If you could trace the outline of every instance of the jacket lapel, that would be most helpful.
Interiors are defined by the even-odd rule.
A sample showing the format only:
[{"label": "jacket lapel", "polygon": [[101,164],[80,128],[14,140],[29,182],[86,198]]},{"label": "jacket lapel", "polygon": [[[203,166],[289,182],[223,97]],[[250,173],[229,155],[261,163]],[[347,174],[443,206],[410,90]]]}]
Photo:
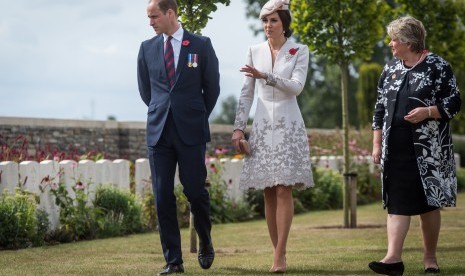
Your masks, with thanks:
[{"label": "jacket lapel", "polygon": [[155,49],[154,62],[156,63],[161,62],[161,68],[163,68],[164,69],[160,70],[162,78],[167,80],[167,74],[165,69],[164,58],[164,40],[162,35],[160,35],[159,34],[158,39],[155,43]]},{"label": "jacket lapel", "polygon": [[188,49],[189,51],[189,46],[184,46],[182,45],[182,41],[183,41],[188,40],[190,40],[191,35],[190,34],[188,31],[184,30],[184,34],[181,42],[181,47],[178,62],[177,66],[175,83],[174,83],[173,87],[175,86],[178,79],[184,67],[185,67],[184,64],[187,59]]}]

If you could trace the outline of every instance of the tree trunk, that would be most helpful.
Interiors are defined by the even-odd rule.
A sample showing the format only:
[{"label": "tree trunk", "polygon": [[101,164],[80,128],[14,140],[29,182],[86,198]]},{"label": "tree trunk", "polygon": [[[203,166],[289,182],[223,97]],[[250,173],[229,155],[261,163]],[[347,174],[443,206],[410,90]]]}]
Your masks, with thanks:
[{"label": "tree trunk", "polygon": [[194,226],[194,216],[191,211],[190,214],[189,226],[190,240],[190,252],[193,253],[197,253],[197,233]]},{"label": "tree trunk", "polygon": [[[348,100],[348,64],[343,63],[339,65],[341,73],[341,83],[342,115],[343,142],[343,154],[344,160],[343,175],[348,174],[350,169],[349,148],[349,123]],[[343,177],[344,181],[343,194],[343,200],[344,222],[344,228],[349,228],[349,210],[350,200],[349,185],[347,177]]]}]

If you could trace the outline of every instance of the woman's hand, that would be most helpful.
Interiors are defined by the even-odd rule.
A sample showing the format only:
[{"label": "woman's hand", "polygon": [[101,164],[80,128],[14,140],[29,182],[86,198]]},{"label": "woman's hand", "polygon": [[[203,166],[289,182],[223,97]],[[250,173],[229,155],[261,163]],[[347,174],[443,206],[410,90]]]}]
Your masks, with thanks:
[{"label": "woman's hand", "polygon": [[373,161],[375,164],[379,164],[381,163],[382,145],[382,131],[379,129],[373,131],[373,148],[372,155]]},{"label": "woman's hand", "polygon": [[427,109],[431,107],[417,107],[409,112],[404,118],[407,121],[413,124],[419,123],[420,122],[430,117],[431,112],[432,111]]},{"label": "woman's hand", "polygon": [[373,162],[376,164],[380,164],[381,162],[381,146],[375,146],[374,145],[372,154],[373,160]]},{"label": "woman's hand", "polygon": [[263,73],[259,71],[255,68],[251,66],[247,65],[246,65],[240,69],[240,72],[244,72],[247,77],[251,77],[257,79],[266,79],[266,74]]},{"label": "woman's hand", "polygon": [[241,151],[240,147],[239,142],[241,139],[245,139],[244,132],[242,130],[238,129],[237,129],[233,131],[232,138],[232,142],[236,151],[237,152],[241,152]]}]

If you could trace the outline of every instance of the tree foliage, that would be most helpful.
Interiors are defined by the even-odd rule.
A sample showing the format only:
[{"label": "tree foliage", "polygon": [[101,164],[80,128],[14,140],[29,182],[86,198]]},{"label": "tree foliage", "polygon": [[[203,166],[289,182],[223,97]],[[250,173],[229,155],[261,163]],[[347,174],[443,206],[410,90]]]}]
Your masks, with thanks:
[{"label": "tree foliage", "polygon": [[217,10],[217,3],[223,4],[229,6],[231,0],[178,0],[178,8],[179,16],[184,28],[194,33],[200,34],[202,29],[207,25],[209,19],[211,19],[209,14]]},{"label": "tree foliage", "polygon": [[234,124],[236,110],[237,108],[237,101],[236,96],[232,95],[228,97],[221,103],[221,113],[212,120],[212,123],[219,124]]},{"label": "tree foliage", "polygon": [[348,64],[356,59],[369,59],[373,51],[373,46],[383,34],[384,26],[382,23],[383,15],[387,8],[383,1],[329,0],[325,1],[311,0],[295,0],[291,2],[294,19],[292,26],[296,32],[299,40],[308,45],[310,50],[314,51],[319,55],[325,55],[333,64],[344,65]]},{"label": "tree foliage", "polygon": [[[246,17],[251,18],[256,18],[258,21],[261,9],[268,0],[241,0],[246,2]],[[254,33],[256,35],[261,31],[263,30],[261,26],[259,27],[255,27],[255,25],[250,25],[251,29]]]},{"label": "tree foliage", "polygon": [[371,124],[372,120],[373,109],[376,101],[377,95],[377,84],[381,73],[383,68],[380,64],[376,63],[363,63],[359,68],[359,74],[357,90],[356,96],[357,102],[357,110],[359,122],[360,125],[363,126]]}]

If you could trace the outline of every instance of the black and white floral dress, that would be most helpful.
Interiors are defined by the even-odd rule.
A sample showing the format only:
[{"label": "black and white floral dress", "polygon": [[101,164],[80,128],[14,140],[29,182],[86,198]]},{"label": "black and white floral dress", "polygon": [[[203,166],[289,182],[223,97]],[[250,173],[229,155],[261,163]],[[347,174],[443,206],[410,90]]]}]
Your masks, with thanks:
[{"label": "black and white floral dress", "polygon": [[[460,110],[461,103],[459,90],[450,66],[444,59],[434,53],[428,53],[425,59],[419,64],[412,68],[406,68],[401,60],[394,59],[385,65],[378,84],[378,97],[375,106],[372,129],[375,130],[382,129],[382,156],[381,160],[383,191],[383,206],[389,208],[389,193],[397,191],[389,190],[390,181],[398,179],[398,176],[413,174],[419,175],[420,192],[423,192],[427,207],[456,207],[457,180],[451,132],[449,122]],[[409,133],[399,137],[407,137],[407,141],[400,139],[397,135],[391,139],[391,133],[398,133],[399,128],[407,127],[399,123],[399,119],[394,118],[400,114],[396,107],[403,106],[396,101],[403,99],[406,112],[418,107],[437,106],[442,119],[426,119],[416,124],[408,124]],[[400,162],[409,162],[396,156],[403,151],[397,147],[391,151],[392,145],[402,143],[413,143],[411,148],[414,155],[414,171],[398,171],[397,174],[390,169],[390,164]],[[399,93],[407,93],[403,98]],[[403,195],[408,200],[411,195]],[[422,196],[416,195],[419,199]]]},{"label": "black and white floral dress", "polygon": [[294,186],[299,189],[314,186],[311,168],[309,148],[306,128],[296,98],[302,91],[306,80],[309,58],[309,52],[307,46],[287,40],[280,50],[273,66],[271,53],[267,42],[250,47],[247,56],[246,64],[253,66],[260,71],[268,73],[268,80],[246,77],[239,99],[234,128],[245,130],[255,94],[257,89],[257,105],[249,140],[252,154],[245,158],[240,180],[240,189],[262,189],[279,185]]}]

